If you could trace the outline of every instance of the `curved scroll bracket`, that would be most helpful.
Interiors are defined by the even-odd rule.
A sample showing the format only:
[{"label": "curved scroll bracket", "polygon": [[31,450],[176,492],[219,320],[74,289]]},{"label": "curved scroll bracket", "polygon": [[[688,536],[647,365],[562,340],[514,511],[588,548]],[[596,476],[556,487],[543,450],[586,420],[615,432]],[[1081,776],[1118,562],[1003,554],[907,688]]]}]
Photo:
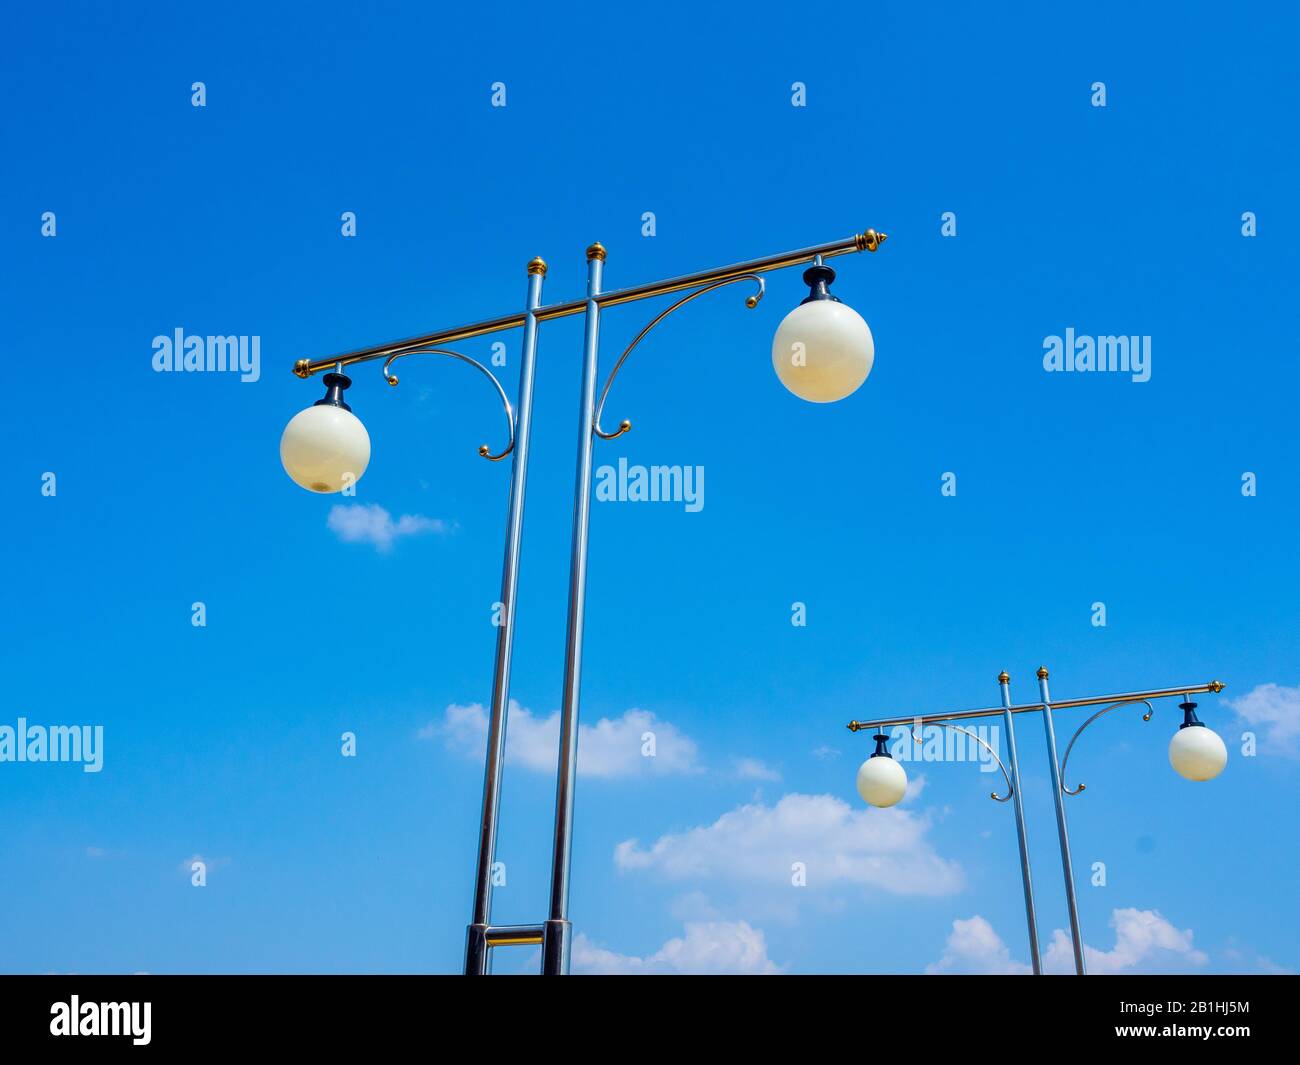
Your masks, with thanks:
[{"label": "curved scroll bracket", "polygon": [[714,290],[739,281],[754,281],[757,285],[757,291],[746,298],[745,303],[748,308],[754,309],[765,295],[765,281],[760,275],[747,273],[714,282],[692,291],[663,310],[640,331],[614,365],[602,391],[595,414],[594,423],[594,434],[606,440],[612,440],[629,431],[632,427],[630,420],[623,420],[615,432],[605,432],[601,427],[601,417],[609,392],[616,377],[627,358],[648,333],[673,312],[698,297]]},{"label": "curved scroll bracket", "polygon": [[[996,791],[990,792],[990,798],[998,802],[1008,802],[1014,794],[1014,789],[1009,772],[994,749],[983,739],[973,732],[963,727],[946,722],[931,722],[941,726],[966,735],[986,749],[1002,771],[1007,787],[1007,795],[999,796]],[[922,743],[923,739],[914,727],[911,731],[912,738],[915,743]]]},{"label": "curved scroll bracket", "polygon": [[1071,796],[1076,796],[1086,790],[1086,785],[1081,782],[1075,790],[1070,788],[1064,783],[1066,765],[1072,749],[1079,737],[1087,727],[1099,718],[1113,710],[1124,706],[1142,704],[1147,707],[1147,712],[1141,717],[1144,722],[1150,720],[1154,712],[1154,707],[1151,702],[1145,699],[1119,701],[1107,706],[1090,716],[1079,728],[1074,734],[1066,748],[1060,767],[1061,788],[1064,793]]},{"label": "curved scroll bracket", "polygon": [[478,447],[478,454],[492,462],[500,461],[512,453],[515,443],[515,422],[514,411],[503,387],[493,373],[483,364],[468,356],[448,349],[434,348],[419,348],[397,353],[387,358],[382,367],[384,377],[389,386],[397,386],[400,378],[390,373],[390,367],[396,359],[410,355],[426,354],[443,355],[468,364],[484,375],[493,385],[501,401],[508,425],[509,441],[506,447],[498,453],[494,454],[486,443]]}]

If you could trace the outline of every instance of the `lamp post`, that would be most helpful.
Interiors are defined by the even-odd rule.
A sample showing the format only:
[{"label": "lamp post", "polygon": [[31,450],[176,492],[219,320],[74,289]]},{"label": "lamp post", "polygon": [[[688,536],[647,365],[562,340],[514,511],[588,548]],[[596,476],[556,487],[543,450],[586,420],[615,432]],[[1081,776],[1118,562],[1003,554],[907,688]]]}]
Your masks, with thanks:
[{"label": "lamp post", "polygon": [[[473,915],[467,930],[465,974],[487,974],[492,947],[540,943],[543,974],[567,974],[573,933],[568,911],[594,439],[614,440],[632,428],[628,419],[608,433],[599,420],[614,380],[631,352],[667,316],[700,296],[736,282],[751,282],[756,288],[744,301],[752,310],[765,293],[764,273],[810,263],[803,276],[810,293],[779,325],[772,347],[773,367],[783,385],[800,398],[821,403],[844,399],[862,385],[874,363],[874,342],[866,322],[829,291],[836,275],[826,261],[852,252],[876,252],[887,236],[870,229],[841,240],[608,292],[602,284],[607,252],[598,242],[587,249],[587,292],[583,299],[541,306],[541,288],[548,267],[540,258],[530,261],[524,311],[316,360],[298,359],[293,372],[304,380],[324,370],[327,395],[289,422],[280,445],[285,470],[303,488],[325,494],[354,486],[370,461],[370,437],[342,396],[352,383],[344,371],[350,366],[383,359],[382,373],[391,386],[399,381],[389,370],[396,359],[419,354],[437,354],[468,364],[490,379],[504,407],[509,431],[508,444],[495,454],[485,443],[478,454],[494,462],[513,454],[502,579],[502,621],[498,630],[490,711]],[[547,920],[534,925],[494,926],[490,923],[493,868],[506,731],[535,366],[539,323],[580,314],[586,315],[579,395],[578,438],[550,899]],[[605,308],[675,293],[686,293],[650,320],[615,362],[597,401],[600,315]],[[483,364],[445,345],[520,327],[523,331],[516,414],[500,382]]]},{"label": "lamp post", "polygon": [[[1182,695],[1184,720],[1170,742],[1168,759],[1177,773],[1190,781],[1207,781],[1217,776],[1226,764],[1228,754],[1221,738],[1197,720],[1191,696],[1202,692],[1219,693],[1226,686],[1217,680],[1204,684],[1102,696],[1092,696],[1052,702],[1049,691],[1047,668],[1038,668],[1040,702],[1016,705],[1011,702],[1008,673],[998,674],[1002,706],[886,719],[867,722],[851,721],[847,727],[853,732],[875,729],[876,750],[858,770],[857,785],[862,798],[872,807],[890,807],[902,799],[907,785],[906,771],[888,753],[885,729],[902,725],[911,726],[913,739],[925,725],[937,725],[959,732],[985,747],[998,764],[1006,780],[1008,795],[990,794],[998,802],[1014,801],[1032,972],[1041,975],[1041,962],[1014,731],[1014,714],[1042,711],[1076,971],[1077,976],[1086,974],[1084,947],[1080,927],[1063,797],[1079,795],[1086,790],[1084,783],[1072,789],[1064,783],[1065,768],[1076,740],[1096,720],[1115,709],[1138,704],[1148,707],[1142,719],[1149,722],[1154,712],[1151,700]],[[1087,706],[1103,706],[1075,730],[1062,759],[1057,757],[1053,711]],[[1003,764],[996,751],[976,734],[952,722],[991,717],[1001,714],[1006,732],[1008,765]]]}]

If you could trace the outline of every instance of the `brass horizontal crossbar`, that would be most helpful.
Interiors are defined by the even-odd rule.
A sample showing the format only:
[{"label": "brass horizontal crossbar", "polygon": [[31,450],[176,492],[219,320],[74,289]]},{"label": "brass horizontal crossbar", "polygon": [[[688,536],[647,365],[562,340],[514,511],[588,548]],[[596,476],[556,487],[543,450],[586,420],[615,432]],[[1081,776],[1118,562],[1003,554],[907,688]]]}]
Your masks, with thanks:
[{"label": "brass horizontal crossbar", "polygon": [[[902,716],[866,722],[852,721],[846,726],[854,732],[897,725],[917,725],[1000,715],[1008,711],[1014,714],[1042,710],[1045,704],[1038,702],[1007,707],[1001,706],[935,714]],[[1049,704],[1053,710],[1096,705],[1178,696],[1186,694],[1217,693],[1226,688],[1222,682],[1216,680],[1206,683],[1137,692],[1071,699],[1054,700]]]},{"label": "brass horizontal crossbar", "polygon": [[543,930],[541,926],[500,926],[487,928],[485,935],[485,940],[488,947],[519,945],[541,945],[543,941]]},{"label": "brass horizontal crossbar", "polygon": [[[676,292],[748,273],[762,273],[810,262],[819,257],[827,259],[854,252],[876,251],[888,236],[870,229],[842,240],[740,263],[598,294],[593,299],[602,308]],[[523,326],[527,317],[524,311],[478,322],[318,359],[298,359],[292,372],[305,379],[320,371],[391,356],[415,348],[444,346],[462,340]],[[583,313],[588,301],[584,298],[537,308],[535,316],[539,322]]]}]

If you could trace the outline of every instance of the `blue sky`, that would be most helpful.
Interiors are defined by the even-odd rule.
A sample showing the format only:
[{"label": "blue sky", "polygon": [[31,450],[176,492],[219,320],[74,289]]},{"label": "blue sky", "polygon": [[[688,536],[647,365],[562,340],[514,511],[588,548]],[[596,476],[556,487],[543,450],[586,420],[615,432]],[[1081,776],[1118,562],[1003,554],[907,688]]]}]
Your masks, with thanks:
[{"label": "blue sky", "polygon": [[[1042,661],[1060,698],[1223,678],[1230,688],[1201,707],[1231,751],[1223,776],[1198,786],[1174,776],[1164,753],[1179,711],[1111,714],[1081,739],[1069,768],[1090,790],[1069,803],[1083,925],[1097,971],[1271,971],[1298,968],[1295,793],[1300,757],[1292,286],[1296,278],[1294,12],[1190,5],[1177,18],[1120,4],[951,10],[902,5],[591,8],[586,18],[522,9],[236,5],[206,11],[57,5],[11,13],[0,71],[7,385],[2,724],[102,724],[104,767],[0,762],[0,969],[7,971],[456,971],[469,910],[482,769],[477,709],[489,696],[508,470],[474,454],[503,431],[490,388],[451,361],[406,361],[396,390],[363,366],[348,398],[371,432],[374,456],[354,501],[310,496],[284,477],[276,446],[285,421],[321,392],[288,373],[293,362],[522,308],[528,258],[547,258],[546,302],[581,295],[588,242],[606,243],[610,288],[881,229],[891,238],[880,254],[839,258],[836,292],[872,325],[877,362],[861,391],[839,405],[806,405],[782,389],[770,366],[771,333],[805,292],[794,270],[768,276],[768,299],[748,312],[739,289],[706,295],[654,332],[620,375],[605,421],[634,420],[633,433],[597,447],[595,462],[703,466],[706,505],[597,503],[593,522],[572,909],[579,971],[1014,971],[1028,962],[1011,810],[987,800],[994,778],[963,762],[907,767],[923,784],[894,812],[865,811],[853,782],[870,740],[843,729],[849,718],[995,705],[999,669],[1028,702]],[[541,327],[513,699],[496,921],[533,922],[545,917],[562,660],[581,320]],[[1044,946],[1066,922],[1041,724],[1025,715],[1017,729]],[[260,337],[261,376],[154,373],[152,340],[175,331]],[[1151,337],[1151,378],[1044,372],[1043,344],[1065,333]],[[658,305],[612,308],[603,320],[603,373]],[[497,959],[498,972],[534,968],[526,948]],[[513,332],[502,377],[513,395],[520,334]],[[340,503],[370,536],[341,538]],[[659,740],[656,759],[638,755],[647,727]],[[1060,713],[1062,748],[1081,712]]]}]

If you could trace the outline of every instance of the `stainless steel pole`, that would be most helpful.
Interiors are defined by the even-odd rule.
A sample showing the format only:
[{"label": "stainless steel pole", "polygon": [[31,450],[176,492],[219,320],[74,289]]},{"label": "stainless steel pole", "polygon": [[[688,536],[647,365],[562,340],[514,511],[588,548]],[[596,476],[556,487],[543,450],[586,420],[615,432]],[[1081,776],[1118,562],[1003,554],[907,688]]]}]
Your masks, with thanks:
[{"label": "stainless steel pole", "polygon": [[606,250],[598,243],[587,248],[588,272],[584,345],[579,414],[579,427],[572,535],[564,685],[562,700],[550,908],[548,920],[544,923],[542,971],[544,975],[566,975],[569,970],[572,926],[568,919],[569,886],[577,760],[581,672],[588,540],[590,516],[595,403],[598,365],[599,302]]},{"label": "stainless steel pole", "polygon": [[1066,817],[1048,683],[1048,670],[1041,666],[1037,672],[1050,766],[1050,770],[1070,923],[1076,975],[1086,975],[1083,944],[1080,927]]},{"label": "stainless steel pole", "polygon": [[1013,801],[1018,840],[1032,969],[1034,975],[1041,975],[1041,965],[1036,916],[1033,895],[1027,838],[1017,754],[1008,674],[1004,671],[998,677],[1004,708],[1004,727],[1006,732],[1008,758],[1013,794]]},{"label": "stainless steel pole", "polygon": [[490,923],[493,872],[506,735],[510,678],[531,423],[534,374],[537,340],[537,311],[547,266],[539,257],[528,264],[528,285],[518,389],[516,423],[501,592],[501,617],[498,629],[488,735],[472,923],[467,928],[465,975],[485,975],[490,969],[490,947],[487,934]]}]

